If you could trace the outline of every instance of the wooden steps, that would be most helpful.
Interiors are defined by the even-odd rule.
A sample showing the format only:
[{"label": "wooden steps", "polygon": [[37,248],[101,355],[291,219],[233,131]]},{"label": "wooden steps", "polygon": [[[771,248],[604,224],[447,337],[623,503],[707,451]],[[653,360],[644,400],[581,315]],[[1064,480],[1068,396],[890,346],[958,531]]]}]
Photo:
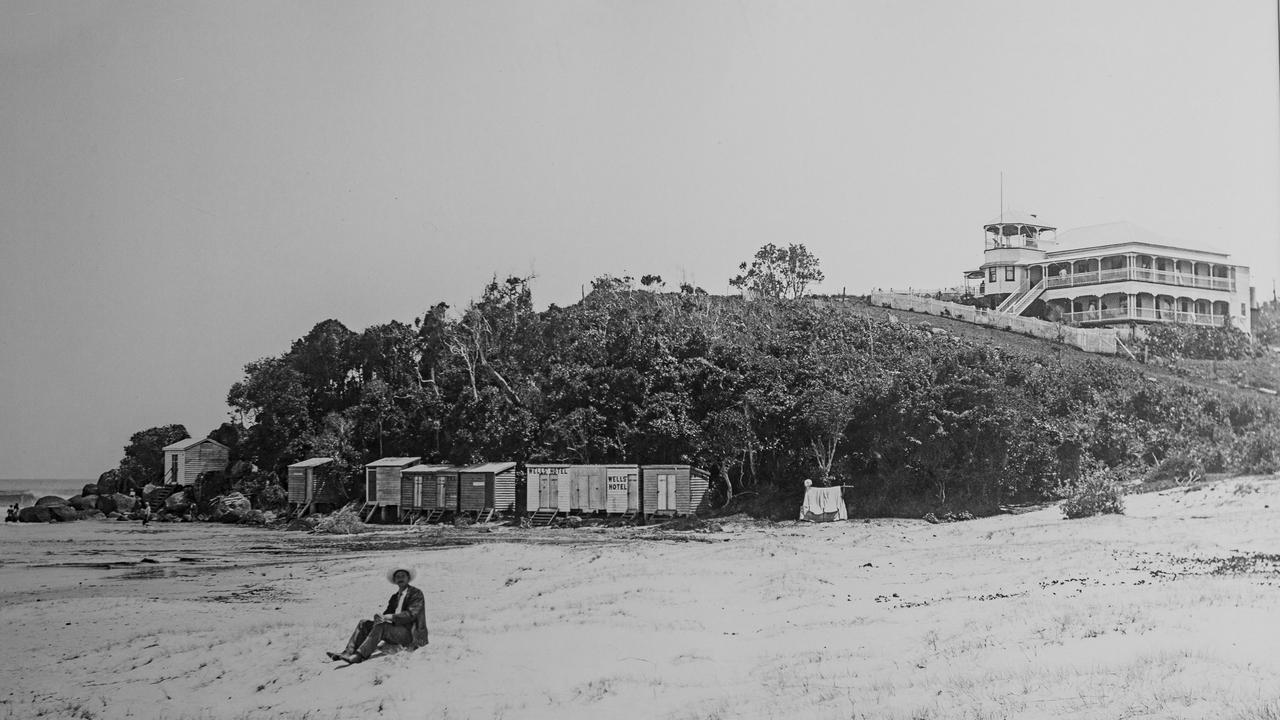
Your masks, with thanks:
[{"label": "wooden steps", "polygon": [[529,522],[531,527],[549,527],[557,517],[559,513],[558,509],[538,509],[530,518]]},{"label": "wooden steps", "polygon": [[428,524],[433,524],[442,522],[445,514],[445,510],[441,508],[434,508],[426,512],[424,522]]},{"label": "wooden steps", "polygon": [[495,508],[485,508],[478,512],[475,521],[478,524],[491,522],[496,514]]}]

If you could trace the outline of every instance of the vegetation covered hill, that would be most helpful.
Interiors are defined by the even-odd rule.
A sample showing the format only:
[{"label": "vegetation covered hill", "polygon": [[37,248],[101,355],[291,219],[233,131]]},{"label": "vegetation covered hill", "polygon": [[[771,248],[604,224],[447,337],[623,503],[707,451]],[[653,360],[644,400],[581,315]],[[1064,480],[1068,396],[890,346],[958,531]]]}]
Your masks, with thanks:
[{"label": "vegetation covered hill", "polygon": [[1168,371],[946,319],[894,316],[854,299],[713,297],[687,286],[675,294],[634,289],[629,281],[605,278],[578,304],[535,311],[528,283],[519,277],[490,283],[479,300],[457,314],[438,304],[409,324],[394,321],[355,332],[335,320],[323,320],[282,354],[250,363],[227,397],[236,419],[214,432],[241,459],[283,478],[285,465],[310,456],[334,456],[347,469],[352,497],[360,493],[359,467],[378,456],[409,455],[456,464],[487,460],[698,464],[758,500],[762,512],[791,515],[805,479],[827,476],[856,488],[859,514],[914,514],[943,510],[995,511],[1001,504],[1061,497],[1093,466],[1107,466],[1133,478],[1159,467],[1180,472],[1270,472],[1280,469],[1280,412],[1274,399],[1186,379]]}]

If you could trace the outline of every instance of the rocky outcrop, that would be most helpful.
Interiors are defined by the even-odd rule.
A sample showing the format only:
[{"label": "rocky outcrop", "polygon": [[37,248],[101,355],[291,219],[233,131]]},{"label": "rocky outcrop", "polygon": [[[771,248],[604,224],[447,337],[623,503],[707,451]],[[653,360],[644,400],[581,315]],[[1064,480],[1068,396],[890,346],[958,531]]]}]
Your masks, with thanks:
[{"label": "rocky outcrop", "polygon": [[95,496],[100,494],[100,489],[96,483],[87,483],[83,488],[81,494],[83,496]]},{"label": "rocky outcrop", "polygon": [[61,505],[48,508],[54,520],[64,522],[74,521],[80,519],[80,511],[69,505]]},{"label": "rocky outcrop", "polygon": [[51,495],[42,497],[35,502],[35,507],[47,507],[49,508],[63,506],[70,506],[67,500],[63,498]]},{"label": "rocky outcrop", "polygon": [[[232,514],[239,516],[251,509],[251,503],[243,494],[237,492],[213,498],[210,502],[209,517],[214,520],[222,520],[225,515]],[[236,522],[238,519],[230,522]]]}]

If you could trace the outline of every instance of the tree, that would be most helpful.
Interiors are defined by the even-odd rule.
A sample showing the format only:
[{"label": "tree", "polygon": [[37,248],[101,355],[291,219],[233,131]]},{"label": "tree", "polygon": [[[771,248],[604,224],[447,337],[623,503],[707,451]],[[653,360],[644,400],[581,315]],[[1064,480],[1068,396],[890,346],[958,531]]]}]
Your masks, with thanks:
[{"label": "tree", "polygon": [[785,249],[770,243],[761,247],[755,254],[750,266],[745,261],[738,266],[743,273],[729,280],[731,285],[745,291],[749,291],[757,297],[774,299],[803,297],[810,283],[821,282],[825,277],[820,267],[820,260],[802,244],[791,244]]},{"label": "tree", "polygon": [[128,445],[124,447],[124,456],[116,473],[122,490],[138,490],[149,483],[156,484],[162,483],[164,468],[164,447],[175,442],[191,437],[185,427],[179,423],[149,428],[133,434]]}]

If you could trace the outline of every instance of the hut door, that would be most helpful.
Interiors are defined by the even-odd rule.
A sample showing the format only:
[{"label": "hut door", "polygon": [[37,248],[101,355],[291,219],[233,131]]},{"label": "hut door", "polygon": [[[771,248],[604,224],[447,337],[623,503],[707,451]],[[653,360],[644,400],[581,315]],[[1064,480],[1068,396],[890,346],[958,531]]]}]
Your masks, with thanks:
[{"label": "hut door", "polygon": [[445,508],[445,478],[442,476],[436,476],[436,500],[435,507],[440,508]]},{"label": "hut door", "polygon": [[375,502],[377,498],[376,471],[372,470],[366,470],[366,502]]},{"label": "hut door", "polygon": [[539,508],[556,508],[558,504],[557,482],[556,475],[547,473],[539,475]]},{"label": "hut door", "polygon": [[657,481],[658,496],[657,501],[657,510],[671,510],[675,508],[675,493],[676,483],[674,474],[657,474]]},{"label": "hut door", "polygon": [[585,474],[576,474],[570,476],[570,509],[583,509],[585,500],[587,495],[586,489],[587,483],[587,478]]}]

